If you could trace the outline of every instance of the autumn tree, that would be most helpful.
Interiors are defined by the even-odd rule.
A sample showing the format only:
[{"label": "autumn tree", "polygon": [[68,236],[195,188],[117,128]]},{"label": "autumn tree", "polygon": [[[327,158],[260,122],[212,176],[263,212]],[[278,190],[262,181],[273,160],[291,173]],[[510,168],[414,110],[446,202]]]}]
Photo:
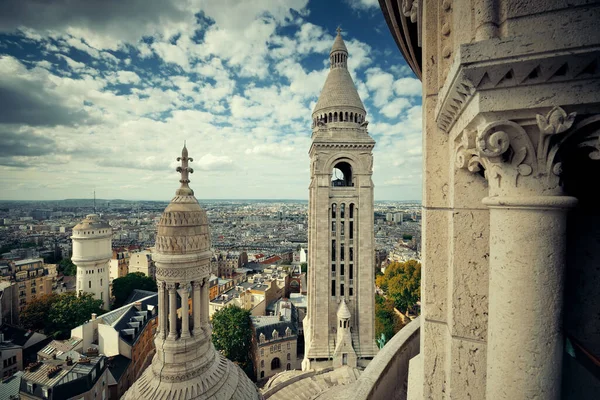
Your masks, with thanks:
[{"label": "autumn tree", "polygon": [[420,297],[421,264],[415,260],[411,260],[404,262],[392,262],[387,266],[384,274],[376,278],[376,285],[383,290],[387,298],[391,299],[398,310],[405,312],[409,310],[415,306]]},{"label": "autumn tree", "polygon": [[114,297],[113,309],[123,306],[130,295],[135,289],[145,290],[154,292],[158,291],[156,283],[153,279],[140,272],[134,272],[126,275],[126,276],[112,280],[112,294]]},{"label": "autumn tree", "polygon": [[252,337],[252,329],[250,316],[251,312],[234,305],[230,305],[215,312],[212,318],[213,331],[212,332],[212,340],[215,348],[232,361],[238,363],[250,378],[253,379],[253,370],[250,356]]},{"label": "autumn tree", "polygon": [[30,301],[20,314],[20,323],[24,328],[39,332],[44,332],[47,326],[49,313],[52,306],[58,299],[59,295],[53,293],[40,296]]}]

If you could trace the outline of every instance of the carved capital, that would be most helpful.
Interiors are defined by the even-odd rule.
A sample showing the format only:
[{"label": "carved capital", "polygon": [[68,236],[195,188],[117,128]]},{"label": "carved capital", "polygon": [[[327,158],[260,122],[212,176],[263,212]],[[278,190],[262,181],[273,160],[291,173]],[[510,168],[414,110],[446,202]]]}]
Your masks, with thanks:
[{"label": "carved capital", "polygon": [[513,121],[495,121],[479,127],[477,131],[465,130],[462,134],[461,141],[457,148],[455,161],[457,168],[464,168],[476,173],[483,168],[490,187],[490,195],[522,195],[526,193],[544,195],[561,194],[562,188],[560,177],[562,170],[560,155],[561,150],[571,150],[571,143],[575,143],[579,147],[588,147],[592,149],[588,156],[594,160],[600,159],[600,115],[587,118],[574,126],[576,113],[568,113],[560,107],[554,107],[546,115],[536,114],[537,126],[531,126],[527,129]]},{"label": "carved capital", "polygon": [[173,291],[171,290],[175,291],[177,287],[177,284],[175,283],[166,283],[166,289],[169,291]]}]

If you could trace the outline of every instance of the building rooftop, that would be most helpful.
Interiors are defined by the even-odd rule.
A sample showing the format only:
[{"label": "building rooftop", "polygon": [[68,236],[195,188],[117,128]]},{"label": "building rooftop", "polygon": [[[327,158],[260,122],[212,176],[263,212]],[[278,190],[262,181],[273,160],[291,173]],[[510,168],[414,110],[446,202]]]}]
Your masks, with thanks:
[{"label": "building rooftop", "polygon": [[21,381],[22,376],[24,372],[22,371],[17,371],[16,373],[6,379],[0,380],[0,400],[11,400],[18,399]]}]

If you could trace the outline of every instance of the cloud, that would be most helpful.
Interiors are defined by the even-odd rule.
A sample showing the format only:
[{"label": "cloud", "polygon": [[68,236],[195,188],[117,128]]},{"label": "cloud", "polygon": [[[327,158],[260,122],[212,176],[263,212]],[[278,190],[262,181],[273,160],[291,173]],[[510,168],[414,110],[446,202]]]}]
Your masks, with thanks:
[{"label": "cloud", "polygon": [[13,32],[22,27],[30,28],[39,32],[52,31],[84,39],[91,46],[97,49],[110,49],[115,50],[125,43],[135,43],[143,37],[159,34],[167,37],[185,27],[193,26],[195,20],[190,1],[140,0],[130,0],[126,1],[116,0],[90,1],[66,0],[43,1],[31,0],[4,0],[0,8],[0,31]]},{"label": "cloud", "polygon": [[233,165],[233,160],[228,156],[216,156],[209,153],[204,155],[198,160],[193,163],[193,167],[200,170],[205,171],[211,171],[227,169],[231,168]]},{"label": "cloud", "polygon": [[64,125],[71,125],[95,122],[83,108],[83,104],[68,104],[49,78],[48,70],[43,69],[29,70],[16,59],[10,56],[0,56],[0,123],[11,124],[25,124],[34,126],[45,125],[49,126]]},{"label": "cloud", "polygon": [[344,0],[353,8],[359,10],[371,9],[377,7],[379,7],[379,3],[378,0]]},{"label": "cloud", "polygon": [[56,150],[57,146],[55,141],[51,138],[33,133],[30,129],[20,128],[4,125],[0,127],[0,158],[21,157],[32,157],[53,154]]}]

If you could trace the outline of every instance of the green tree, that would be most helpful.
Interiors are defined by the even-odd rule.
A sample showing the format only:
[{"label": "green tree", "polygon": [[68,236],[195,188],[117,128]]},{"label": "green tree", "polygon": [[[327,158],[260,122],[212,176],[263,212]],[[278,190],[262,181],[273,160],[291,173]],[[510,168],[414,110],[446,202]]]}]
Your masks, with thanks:
[{"label": "green tree", "polygon": [[375,321],[376,337],[379,338],[383,332],[387,343],[404,325],[394,309],[394,303],[392,300],[376,294],[375,301]]},{"label": "green tree", "polygon": [[76,327],[91,319],[91,314],[95,313],[99,315],[104,312],[101,308],[103,301],[98,299],[95,299],[91,293],[83,293],[78,297],[75,292],[68,292],[58,296],[58,299],[51,305],[48,316],[46,332],[58,339],[64,339],[69,338],[71,329]]},{"label": "green tree", "polygon": [[305,262],[301,263],[301,271],[302,273],[306,273],[307,271],[307,264],[308,263]]},{"label": "green tree", "polygon": [[156,292],[158,291],[156,283],[153,279],[140,272],[133,272],[135,273],[130,273],[123,277],[114,279],[112,283],[112,294],[114,297],[113,309],[123,306],[134,289],[146,290]]},{"label": "green tree", "polygon": [[393,262],[388,265],[383,276],[377,277],[376,282],[377,286],[381,288],[386,294],[387,298],[391,299],[398,310],[405,312],[414,307],[420,298],[421,264],[415,260],[410,260],[405,262]]},{"label": "green tree", "polygon": [[59,295],[53,293],[51,294],[43,295],[36,298],[29,302],[25,308],[20,314],[20,323],[24,328],[39,332],[46,332],[48,321],[48,317],[51,307],[58,300]]},{"label": "green tree", "polygon": [[215,348],[232,361],[238,363],[250,378],[254,380],[252,364],[250,356],[252,336],[252,331],[250,315],[250,311],[231,305],[215,312],[212,318],[213,331],[212,332],[212,340]]},{"label": "green tree", "polygon": [[62,272],[65,276],[75,276],[77,271],[77,269],[76,265],[72,262],[70,258],[64,258],[59,262],[58,267],[58,273]]}]

